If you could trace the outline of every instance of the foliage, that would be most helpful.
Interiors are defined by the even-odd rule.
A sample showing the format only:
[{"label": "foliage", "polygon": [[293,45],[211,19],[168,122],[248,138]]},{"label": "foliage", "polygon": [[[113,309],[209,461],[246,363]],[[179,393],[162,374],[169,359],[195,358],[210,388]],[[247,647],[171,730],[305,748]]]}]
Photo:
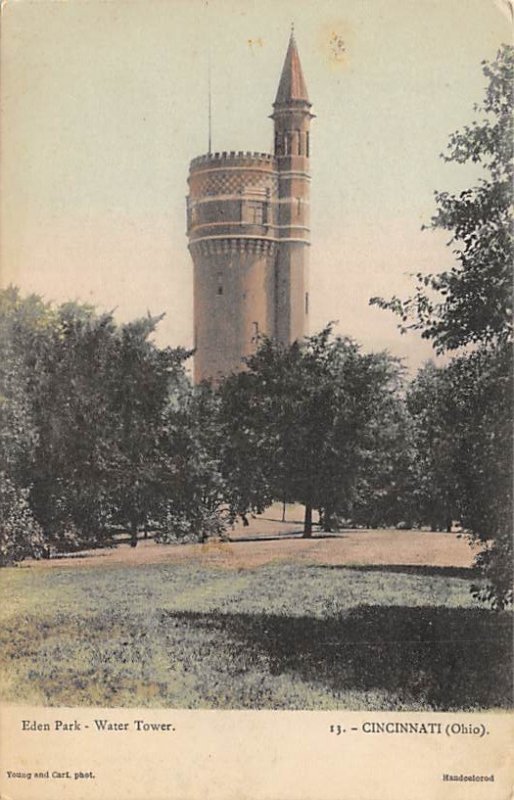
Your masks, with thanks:
[{"label": "foliage", "polygon": [[483,347],[469,356],[455,359],[449,366],[450,391],[458,408],[457,444],[455,466],[459,492],[463,527],[484,542],[488,542],[487,550],[477,558],[477,562],[488,579],[487,589],[477,590],[480,597],[491,602],[495,607],[502,608],[512,602],[513,571],[512,550],[513,522],[513,488],[512,367],[512,346],[506,344],[493,351]]},{"label": "foliage", "polygon": [[169,489],[165,455],[167,444],[167,414],[170,403],[177,402],[184,393],[187,382],[182,365],[189,354],[184,349],[158,348],[149,340],[160,318],[149,317],[122,326],[113,344],[108,380],[108,404],[110,419],[109,441],[111,456],[110,480],[115,508],[114,520],[131,530],[133,547],[137,544],[138,530],[161,518]]},{"label": "foliage", "polygon": [[[52,307],[34,296],[22,299],[14,287],[0,293],[1,368],[0,375],[0,468],[6,472],[27,501],[44,534],[46,548],[63,550],[109,543],[113,524],[131,528],[133,544],[137,544],[137,532],[170,511],[173,482],[169,482],[168,460],[170,445],[168,426],[170,414],[189,390],[183,364],[189,353],[182,349],[157,348],[150,338],[160,318],[147,317],[118,327],[110,313],[97,314],[93,308],[73,303]],[[188,474],[189,464],[181,462],[182,477]],[[187,511],[189,523],[193,512],[190,504]]]},{"label": "foliage", "polygon": [[189,387],[183,393],[181,401],[168,409],[165,422],[164,458],[166,463],[167,480],[163,510],[164,515],[155,539],[162,542],[194,537],[204,541],[210,536],[223,535],[228,520],[227,503],[228,488],[221,473],[222,436],[219,424],[219,399],[208,384],[203,384],[198,387]]},{"label": "foliage", "polygon": [[[458,196],[445,192],[436,193],[438,209],[431,226],[453,232],[451,243],[457,263],[449,270],[435,275],[418,275],[418,285],[414,296],[405,301],[374,298],[369,301],[401,315],[401,330],[415,329],[431,340],[439,353],[467,347],[467,353],[452,361],[429,386],[436,391],[435,408],[429,409],[429,399],[421,395],[420,418],[428,414],[437,431],[428,444],[424,477],[429,486],[421,492],[450,508],[458,495],[462,524],[476,537],[490,541],[486,552],[477,559],[489,581],[489,589],[478,594],[500,608],[512,600],[512,268],[513,259],[512,190],[514,172],[513,112],[514,108],[514,47],[504,45],[493,64],[482,64],[488,86],[483,106],[475,108],[482,118],[451,136],[446,160],[458,163],[476,162],[483,166],[485,175],[476,186],[461,192]],[[417,379],[419,388],[428,376],[427,371]],[[416,386],[411,394],[411,406],[416,405]],[[439,388],[443,399],[442,408],[439,403]]]},{"label": "foliage", "polygon": [[420,525],[429,525],[434,530],[450,530],[453,519],[460,519],[461,512],[457,482],[455,456],[457,445],[459,414],[448,371],[428,362],[418,373],[408,388],[406,404],[411,424],[411,435],[416,455],[415,462],[415,476],[413,494],[414,517]]},{"label": "foliage", "polygon": [[17,290],[11,287],[0,293],[0,469],[8,473],[11,478],[22,485],[26,482],[33,452],[38,440],[38,434],[34,418],[32,398],[34,393],[35,374],[38,370],[36,360],[36,343],[49,324],[51,316],[49,308],[38,298],[32,295],[22,301]]},{"label": "foliage", "polygon": [[474,162],[483,165],[487,178],[482,178],[477,185],[456,195],[446,192],[436,192],[437,210],[430,227],[454,232],[451,241],[456,262],[451,269],[435,275],[418,274],[417,291],[412,298],[402,301],[396,297],[389,301],[374,297],[370,302],[392,310],[401,317],[403,331],[410,329],[421,331],[424,338],[431,339],[438,351],[453,350],[466,345],[479,343],[497,346],[512,336],[512,259],[514,253],[512,219],[512,193],[514,141],[513,121],[514,99],[514,47],[504,45],[492,65],[484,61],[483,70],[489,82],[483,106],[475,106],[483,118],[451,136],[445,160],[459,163]]},{"label": "foliage", "polygon": [[22,489],[15,485],[5,472],[0,472],[0,566],[5,566],[22,560],[28,557],[40,557],[45,551],[44,541],[40,527],[34,519],[27,500],[28,490]]},{"label": "foliage", "polygon": [[227,481],[234,488],[231,500],[233,514],[250,510],[260,511],[273,499],[301,502],[306,508],[304,534],[308,536],[312,530],[312,509],[320,509],[328,529],[333,515],[352,508],[359,480],[373,472],[370,461],[384,459],[385,453],[380,451],[384,415],[394,404],[399,381],[399,365],[385,353],[361,355],[357,345],[350,340],[332,336],[331,325],[301,343],[285,347],[267,338],[262,338],[257,352],[247,359],[247,370],[227,379],[220,389],[225,446],[223,464]]}]

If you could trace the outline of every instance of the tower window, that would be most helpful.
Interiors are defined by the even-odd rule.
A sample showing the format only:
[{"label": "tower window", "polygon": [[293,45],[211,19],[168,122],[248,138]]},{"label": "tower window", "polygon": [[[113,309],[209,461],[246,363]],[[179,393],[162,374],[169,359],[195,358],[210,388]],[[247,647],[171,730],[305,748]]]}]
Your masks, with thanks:
[{"label": "tower window", "polygon": [[220,273],[218,273],[218,277],[217,294],[219,295],[223,295],[223,291],[222,274]]},{"label": "tower window", "polygon": [[308,314],[309,312],[309,294],[307,291],[305,294],[305,314]]},{"label": "tower window", "polygon": [[266,208],[264,203],[255,201],[247,201],[244,205],[244,212],[243,221],[250,224],[259,225],[266,224]]},{"label": "tower window", "polygon": [[302,201],[303,200],[299,197],[296,198],[297,202],[297,217],[300,217],[301,213]]},{"label": "tower window", "polygon": [[308,130],[305,135],[306,137],[306,156],[309,157],[310,157],[310,134]]},{"label": "tower window", "polygon": [[298,155],[302,155],[302,142],[301,131],[297,129],[296,133],[297,141],[297,153]]}]

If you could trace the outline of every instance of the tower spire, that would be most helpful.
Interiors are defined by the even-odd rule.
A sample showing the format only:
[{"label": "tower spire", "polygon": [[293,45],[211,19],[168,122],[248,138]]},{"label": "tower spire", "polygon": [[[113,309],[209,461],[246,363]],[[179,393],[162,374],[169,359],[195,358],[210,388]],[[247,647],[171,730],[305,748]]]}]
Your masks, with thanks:
[{"label": "tower spire", "polygon": [[298,53],[294,32],[294,24],[292,22],[289,42],[276,96],[274,106],[278,106],[289,105],[291,101],[302,101],[310,105],[306,86]]}]

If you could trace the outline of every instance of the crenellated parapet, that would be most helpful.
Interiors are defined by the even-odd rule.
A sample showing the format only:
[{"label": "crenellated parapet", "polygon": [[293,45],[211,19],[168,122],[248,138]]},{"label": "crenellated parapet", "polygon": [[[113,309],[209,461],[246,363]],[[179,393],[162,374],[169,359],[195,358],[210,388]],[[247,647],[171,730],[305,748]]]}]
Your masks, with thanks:
[{"label": "crenellated parapet", "polygon": [[218,166],[222,164],[243,166],[253,166],[261,164],[265,164],[275,161],[274,155],[270,153],[257,152],[253,151],[223,151],[221,152],[209,153],[198,156],[193,159],[190,164],[191,170],[196,170],[197,168],[214,167]]}]

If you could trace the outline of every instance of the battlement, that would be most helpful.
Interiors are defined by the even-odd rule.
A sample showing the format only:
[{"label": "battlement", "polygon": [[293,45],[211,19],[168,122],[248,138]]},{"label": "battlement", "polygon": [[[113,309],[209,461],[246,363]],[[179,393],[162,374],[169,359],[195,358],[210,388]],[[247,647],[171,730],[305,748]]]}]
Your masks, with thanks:
[{"label": "battlement", "polygon": [[209,166],[217,167],[230,166],[239,166],[244,167],[268,165],[272,167],[275,163],[275,157],[272,153],[267,153],[247,151],[224,151],[220,152],[210,153],[196,157],[191,161],[190,166],[191,170]]}]

